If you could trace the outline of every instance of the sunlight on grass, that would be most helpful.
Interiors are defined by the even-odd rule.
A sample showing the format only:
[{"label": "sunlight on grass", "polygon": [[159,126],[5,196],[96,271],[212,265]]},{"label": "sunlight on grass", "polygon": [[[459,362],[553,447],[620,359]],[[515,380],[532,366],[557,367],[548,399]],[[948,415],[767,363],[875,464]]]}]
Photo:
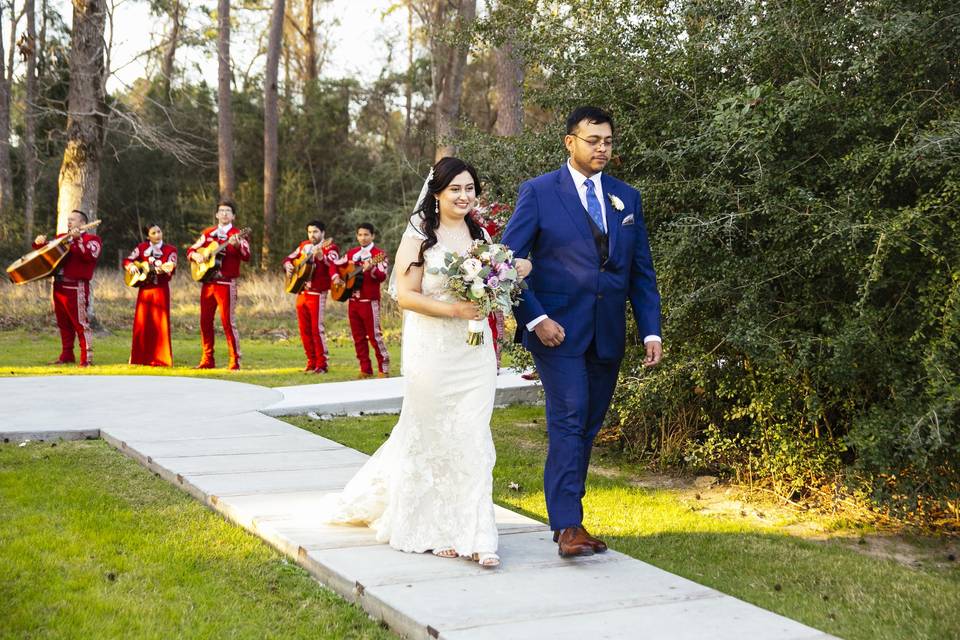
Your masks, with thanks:
[{"label": "sunlight on grass", "polygon": [[[177,338],[173,339],[174,367],[149,367],[125,364],[129,356],[130,331],[118,331],[112,335],[94,337],[94,366],[82,369],[72,365],[56,366],[37,364],[53,359],[59,352],[59,337],[52,331],[0,331],[0,376],[97,375],[128,375],[175,376],[229,380],[271,387],[355,380],[359,372],[352,339],[334,339],[329,341],[329,372],[324,375],[304,374],[304,356],[299,339],[241,339],[242,367],[241,371],[229,371],[226,367],[228,360],[224,338],[217,339],[216,357],[219,369],[197,371],[192,368],[200,359],[199,337]],[[392,375],[399,375],[400,347],[394,342],[387,345],[394,365]]]}]

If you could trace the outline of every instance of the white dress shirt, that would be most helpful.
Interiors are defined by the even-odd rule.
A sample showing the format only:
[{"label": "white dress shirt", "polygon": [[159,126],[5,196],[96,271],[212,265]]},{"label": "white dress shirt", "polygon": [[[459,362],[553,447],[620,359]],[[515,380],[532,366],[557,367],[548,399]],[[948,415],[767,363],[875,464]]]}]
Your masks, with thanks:
[{"label": "white dress shirt", "polygon": [[[573,167],[569,159],[566,166],[576,187],[582,205],[585,211],[588,211],[587,202],[587,188],[585,184],[588,179],[594,183],[595,192],[600,204],[605,233],[608,232],[608,225],[606,217],[606,211],[605,200],[601,180],[602,172],[598,172],[589,178],[581,173]],[[549,316],[544,314],[527,323],[526,327],[528,331],[533,331],[536,326]],[[661,337],[656,335],[649,335],[644,337],[644,344],[653,341],[662,342]]]},{"label": "white dress shirt", "polygon": [[360,250],[352,257],[355,262],[361,262],[372,258],[372,252],[375,246],[376,245],[372,242],[366,246],[361,246]]},{"label": "white dress shirt", "polygon": [[229,231],[233,228],[233,223],[229,223],[225,225],[219,225],[212,235],[216,236],[222,239],[227,239]]}]

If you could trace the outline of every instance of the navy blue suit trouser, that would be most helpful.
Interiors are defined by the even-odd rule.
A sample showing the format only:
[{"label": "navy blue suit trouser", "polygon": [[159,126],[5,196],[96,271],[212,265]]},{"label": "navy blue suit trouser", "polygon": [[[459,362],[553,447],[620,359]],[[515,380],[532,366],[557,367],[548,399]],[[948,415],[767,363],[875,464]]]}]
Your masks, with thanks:
[{"label": "navy blue suit trouser", "polygon": [[555,531],[582,525],[583,515],[582,500],[585,494],[585,483],[594,439],[600,429],[614,392],[621,360],[602,360],[597,357],[595,346],[592,341],[587,353],[577,356],[534,353],[533,357],[544,388],[546,403],[546,416],[549,442],[544,474],[544,487],[550,527]]}]

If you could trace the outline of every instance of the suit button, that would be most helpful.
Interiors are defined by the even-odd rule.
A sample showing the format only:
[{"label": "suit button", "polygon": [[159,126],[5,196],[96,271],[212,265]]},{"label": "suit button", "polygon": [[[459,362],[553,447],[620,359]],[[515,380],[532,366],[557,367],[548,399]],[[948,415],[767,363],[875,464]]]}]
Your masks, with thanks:
[{"label": "suit button", "polygon": [[601,267],[600,270],[600,272],[604,272],[606,271],[605,267]]},{"label": "suit button", "polygon": [[602,299],[603,298],[603,294],[598,294],[597,297],[598,299]]}]

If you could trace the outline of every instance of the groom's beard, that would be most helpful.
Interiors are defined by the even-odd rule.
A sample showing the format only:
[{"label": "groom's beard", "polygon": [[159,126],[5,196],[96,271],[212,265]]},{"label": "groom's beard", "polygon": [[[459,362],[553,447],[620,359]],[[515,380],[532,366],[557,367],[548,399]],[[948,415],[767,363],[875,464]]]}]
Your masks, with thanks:
[{"label": "groom's beard", "polygon": [[608,154],[603,156],[595,156],[591,158],[591,168],[597,172],[601,172],[609,162],[610,158]]}]

